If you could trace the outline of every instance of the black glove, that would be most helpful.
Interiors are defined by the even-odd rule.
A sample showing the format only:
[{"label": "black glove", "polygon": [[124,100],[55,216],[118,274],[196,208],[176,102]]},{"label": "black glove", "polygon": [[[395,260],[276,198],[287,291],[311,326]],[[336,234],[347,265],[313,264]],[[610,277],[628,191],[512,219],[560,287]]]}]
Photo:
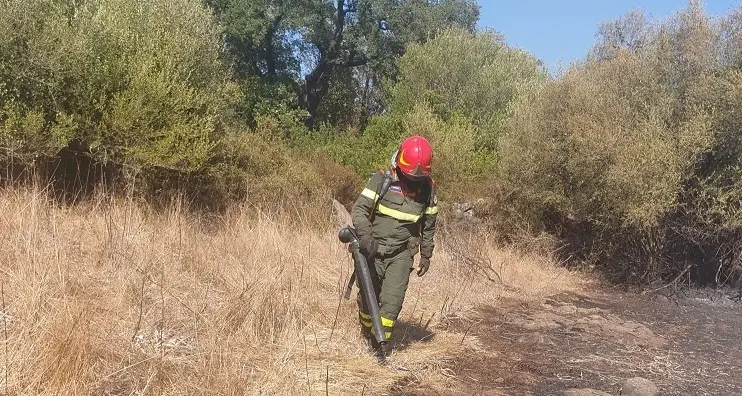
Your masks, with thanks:
[{"label": "black glove", "polygon": [[372,237],[368,236],[363,238],[359,242],[359,248],[361,253],[368,259],[373,259],[376,255],[378,251],[379,247],[379,243]]},{"label": "black glove", "polygon": [[418,276],[421,277],[428,271],[430,264],[430,258],[421,257],[420,259],[419,266],[417,273]]}]

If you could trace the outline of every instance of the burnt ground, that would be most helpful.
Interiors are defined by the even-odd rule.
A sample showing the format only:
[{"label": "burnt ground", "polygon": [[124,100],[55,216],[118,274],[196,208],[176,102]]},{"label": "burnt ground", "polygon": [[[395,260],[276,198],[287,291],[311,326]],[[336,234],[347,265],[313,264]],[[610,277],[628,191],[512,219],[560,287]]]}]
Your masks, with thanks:
[{"label": "burnt ground", "polygon": [[[451,368],[456,375],[457,385],[446,394],[497,395],[559,395],[569,388],[591,388],[620,396],[620,383],[627,378],[642,377],[652,380],[660,389],[660,395],[742,395],[742,306],[736,293],[694,290],[670,297],[621,292],[591,292],[583,295],[565,294],[554,296],[538,304],[526,306],[514,301],[503,300],[494,307],[482,307],[476,320],[450,319],[447,325],[480,339],[482,350],[475,353],[470,351],[457,357]],[[410,383],[397,388],[398,394],[425,395],[439,394]]]}]

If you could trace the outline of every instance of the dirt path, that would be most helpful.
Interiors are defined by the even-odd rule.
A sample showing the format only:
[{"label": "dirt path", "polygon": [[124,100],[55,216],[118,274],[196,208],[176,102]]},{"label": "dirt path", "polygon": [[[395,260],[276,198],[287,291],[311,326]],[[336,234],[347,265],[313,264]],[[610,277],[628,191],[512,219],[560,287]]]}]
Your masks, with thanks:
[{"label": "dirt path", "polygon": [[[450,393],[482,395],[559,395],[568,388],[591,388],[619,396],[621,382],[628,378],[640,376],[654,381],[664,395],[742,395],[742,304],[735,302],[733,296],[712,292],[695,291],[691,294],[673,299],[658,295],[648,296],[618,292],[555,296],[536,306],[524,306],[511,301],[503,301],[495,307],[482,307],[477,321],[450,320],[448,325],[480,339],[483,348],[481,352],[458,357],[452,367],[459,385]],[[431,395],[435,393],[409,385],[401,394]]]}]

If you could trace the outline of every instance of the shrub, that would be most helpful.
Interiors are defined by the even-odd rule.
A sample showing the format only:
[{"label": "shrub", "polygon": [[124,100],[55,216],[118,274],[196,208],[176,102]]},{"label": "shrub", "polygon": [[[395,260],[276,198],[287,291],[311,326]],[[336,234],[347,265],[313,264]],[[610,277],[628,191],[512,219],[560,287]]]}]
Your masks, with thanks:
[{"label": "shrub", "polygon": [[696,3],[660,26],[631,26],[633,32],[646,32],[639,45],[624,46],[609,36],[603,39],[616,45],[597,44],[600,55],[570,69],[561,79],[553,81],[516,104],[507,135],[501,141],[502,175],[516,194],[518,204],[528,221],[558,234],[578,257],[599,263],[620,279],[647,280],[678,273],[690,264],[695,275],[701,280],[711,281],[721,262],[728,267],[735,258],[734,246],[740,235],[739,223],[733,220],[740,212],[735,188],[740,185],[739,163],[742,153],[737,131],[740,125],[740,81],[735,59],[719,55],[733,36],[720,34],[720,27],[711,23]]},{"label": "shrub", "polygon": [[11,1],[0,12],[0,47],[0,122],[4,132],[0,143],[5,149],[3,156],[28,158],[37,155],[51,155],[74,140],[89,155],[102,162],[112,161],[138,168],[156,166],[194,172],[205,166],[229,116],[237,91],[228,78],[229,72],[220,59],[220,39],[210,12],[200,2],[189,0],[159,1],[121,0],[100,0],[72,3],[56,0]]},{"label": "shrub", "polygon": [[426,137],[434,148],[433,168],[434,176],[437,182],[440,197],[445,200],[469,200],[480,191],[495,168],[494,154],[490,151],[477,147],[475,128],[469,120],[462,116],[453,116],[447,121],[443,121],[428,108],[420,104],[405,116],[404,125],[408,135],[421,135]]},{"label": "shrub", "polygon": [[477,148],[496,149],[496,139],[502,130],[509,104],[523,91],[529,89],[545,80],[545,69],[535,57],[523,51],[508,47],[497,33],[489,31],[473,34],[465,30],[453,29],[446,31],[427,43],[412,45],[399,61],[400,79],[390,90],[390,102],[392,111],[398,114],[411,112],[419,104],[425,104],[445,122],[452,118],[462,116],[468,119],[475,131],[474,137]]}]

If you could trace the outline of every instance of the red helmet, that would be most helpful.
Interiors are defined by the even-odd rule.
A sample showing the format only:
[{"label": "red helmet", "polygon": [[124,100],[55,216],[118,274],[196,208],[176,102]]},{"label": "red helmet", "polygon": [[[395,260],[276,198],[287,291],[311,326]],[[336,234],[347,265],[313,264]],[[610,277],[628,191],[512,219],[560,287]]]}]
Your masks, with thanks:
[{"label": "red helmet", "polygon": [[413,178],[429,177],[431,172],[431,165],[433,153],[431,146],[427,140],[421,136],[411,136],[402,142],[399,149],[395,154],[392,160],[392,165],[397,168],[407,176]]}]

